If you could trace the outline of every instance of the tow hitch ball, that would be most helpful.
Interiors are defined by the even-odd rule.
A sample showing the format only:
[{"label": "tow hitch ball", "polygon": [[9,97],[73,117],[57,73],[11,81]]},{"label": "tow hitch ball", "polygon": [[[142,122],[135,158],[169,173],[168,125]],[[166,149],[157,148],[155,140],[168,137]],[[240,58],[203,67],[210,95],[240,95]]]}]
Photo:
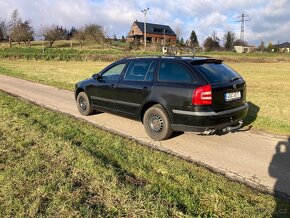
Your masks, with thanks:
[{"label": "tow hitch ball", "polygon": [[231,126],[227,127],[224,129],[223,130],[224,132],[228,131],[226,132],[232,132],[230,131],[236,130],[242,127],[243,123],[243,122],[241,119],[238,123]]}]

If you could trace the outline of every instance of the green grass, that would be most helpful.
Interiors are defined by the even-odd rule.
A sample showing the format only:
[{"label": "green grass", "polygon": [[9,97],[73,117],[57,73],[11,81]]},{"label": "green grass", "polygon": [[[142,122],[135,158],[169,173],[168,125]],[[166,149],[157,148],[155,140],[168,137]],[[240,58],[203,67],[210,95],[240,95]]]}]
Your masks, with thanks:
[{"label": "green grass", "polygon": [[[252,126],[256,129],[265,130],[271,133],[287,135],[290,135],[290,88],[289,84],[290,78],[290,62],[279,63],[227,63],[232,67],[238,71],[247,80],[247,99],[251,104],[250,110],[246,118],[245,123]],[[3,74],[54,86],[72,91],[76,82],[89,77],[94,73],[98,72],[111,62],[70,62],[48,61],[9,61],[0,59],[0,74]]]},{"label": "green grass", "polygon": [[188,217],[196,216],[205,217],[269,217],[273,214],[286,217],[290,215],[290,204],[253,190],[241,184],[230,181],[222,176],[213,173],[204,168],[158,151],[153,150],[96,128],[90,124],[28,103],[0,92],[0,188],[0,211],[1,217],[70,217],[74,216],[79,217]]},{"label": "green grass", "polygon": [[[44,60],[67,61],[94,61],[98,60],[105,61],[113,61],[123,57],[132,56],[157,55],[162,55],[161,48],[149,46],[146,51],[141,47],[138,49],[129,50],[129,44],[112,41],[112,44],[104,44],[104,46],[96,43],[88,42],[83,46],[83,49],[80,48],[77,42],[68,40],[59,40],[54,43],[52,48],[48,48],[49,42],[44,42],[45,52],[43,53],[41,41],[33,41],[31,49],[23,44],[19,46],[17,43],[13,43],[13,47],[9,48],[8,42],[0,43],[0,59],[16,60],[20,59],[25,60]],[[290,53],[270,53],[266,52],[262,53],[257,53],[239,54],[235,52],[221,51],[212,51],[210,52],[200,52],[195,55],[209,56],[221,59],[230,62],[239,62],[237,63],[246,62],[260,63],[279,62],[290,62]],[[184,50],[177,48],[178,53],[182,55],[193,55]],[[71,42],[73,42],[73,48],[71,48]]]}]

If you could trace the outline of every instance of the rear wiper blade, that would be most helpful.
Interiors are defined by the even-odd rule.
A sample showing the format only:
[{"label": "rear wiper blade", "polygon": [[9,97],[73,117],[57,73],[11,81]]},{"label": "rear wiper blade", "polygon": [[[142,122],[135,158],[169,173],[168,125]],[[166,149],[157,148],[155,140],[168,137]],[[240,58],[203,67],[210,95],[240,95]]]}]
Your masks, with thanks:
[{"label": "rear wiper blade", "polygon": [[234,77],[229,80],[231,81],[235,81],[241,79],[241,77]]}]

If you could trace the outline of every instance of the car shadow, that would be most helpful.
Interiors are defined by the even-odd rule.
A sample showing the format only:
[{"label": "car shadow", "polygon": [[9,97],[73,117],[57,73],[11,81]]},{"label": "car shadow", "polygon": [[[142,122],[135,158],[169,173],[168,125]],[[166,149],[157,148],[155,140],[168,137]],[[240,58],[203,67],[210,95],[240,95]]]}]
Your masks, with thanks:
[{"label": "car shadow", "polygon": [[270,176],[276,178],[276,182],[274,188],[274,194],[276,198],[276,205],[275,209],[272,214],[272,217],[290,217],[290,195],[285,194],[285,192],[290,193],[290,137],[288,137],[288,141],[281,141],[277,144],[275,149],[276,151],[272,158],[271,162],[269,166],[268,171]]},{"label": "car shadow", "polygon": [[246,116],[243,120],[244,124],[243,122],[243,127],[248,126],[249,128],[253,127],[251,125],[256,119],[260,110],[260,107],[251,102],[248,102],[249,107],[248,112]]}]

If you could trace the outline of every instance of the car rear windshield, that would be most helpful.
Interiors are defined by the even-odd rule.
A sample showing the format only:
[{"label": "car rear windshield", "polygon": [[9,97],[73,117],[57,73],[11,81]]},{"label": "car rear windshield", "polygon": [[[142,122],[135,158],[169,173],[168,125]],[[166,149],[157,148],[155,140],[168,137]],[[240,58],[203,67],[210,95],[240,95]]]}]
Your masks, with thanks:
[{"label": "car rear windshield", "polygon": [[202,64],[193,64],[193,67],[200,72],[201,72],[204,77],[211,83],[220,83],[232,81],[236,80],[240,78],[240,75],[236,72],[226,65],[221,63],[204,63]]}]

